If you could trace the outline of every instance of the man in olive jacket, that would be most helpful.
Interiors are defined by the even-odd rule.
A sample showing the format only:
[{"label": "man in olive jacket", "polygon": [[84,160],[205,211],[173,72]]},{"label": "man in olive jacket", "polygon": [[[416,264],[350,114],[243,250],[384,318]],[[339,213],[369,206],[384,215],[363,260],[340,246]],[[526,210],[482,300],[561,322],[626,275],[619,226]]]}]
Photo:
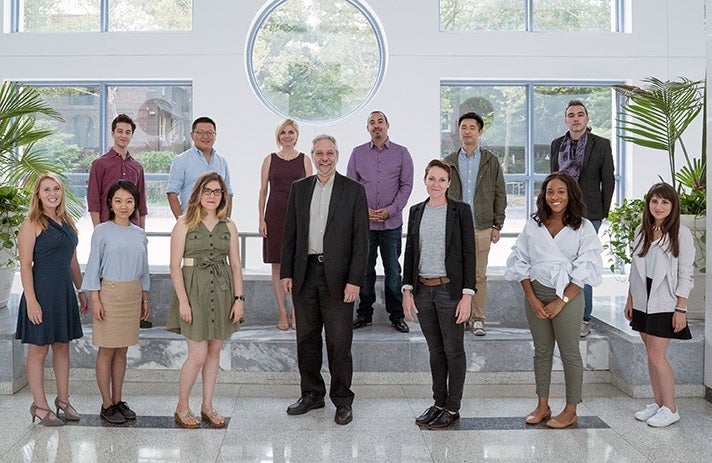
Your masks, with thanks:
[{"label": "man in olive jacket", "polygon": [[468,203],[474,213],[476,261],[476,293],[472,300],[471,324],[473,333],[478,336],[483,336],[487,333],[484,328],[487,293],[487,284],[486,271],[491,244],[499,241],[501,231],[505,218],[505,211],[507,203],[505,185],[502,168],[496,156],[489,151],[478,146],[484,125],[483,117],[473,112],[468,112],[459,117],[458,123],[461,148],[443,159],[451,168],[451,185],[448,191],[448,197]]}]

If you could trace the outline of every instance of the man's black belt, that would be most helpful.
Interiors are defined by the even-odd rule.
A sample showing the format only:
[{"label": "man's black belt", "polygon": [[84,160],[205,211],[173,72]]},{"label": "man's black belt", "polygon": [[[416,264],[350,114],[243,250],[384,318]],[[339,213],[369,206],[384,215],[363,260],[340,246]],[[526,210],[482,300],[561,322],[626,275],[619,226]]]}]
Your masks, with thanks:
[{"label": "man's black belt", "polygon": [[308,261],[323,264],[324,260],[324,254],[309,254],[308,257]]}]

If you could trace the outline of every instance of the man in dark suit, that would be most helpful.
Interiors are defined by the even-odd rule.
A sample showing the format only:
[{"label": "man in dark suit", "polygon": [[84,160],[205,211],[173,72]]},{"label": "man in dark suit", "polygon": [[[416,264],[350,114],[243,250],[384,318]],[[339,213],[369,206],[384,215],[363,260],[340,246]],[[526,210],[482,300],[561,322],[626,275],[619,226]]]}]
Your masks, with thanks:
[{"label": "man in dark suit", "polygon": [[[564,120],[569,130],[565,136],[552,140],[550,162],[551,172],[566,171],[577,179],[583,193],[587,211],[586,218],[590,220],[596,230],[599,230],[602,220],[608,216],[615,185],[614,166],[610,141],[605,138],[592,134],[588,126],[589,118],[585,105],[580,100],[571,100],[566,108]],[[589,284],[584,286],[584,298],[585,304],[584,317],[580,332],[580,337],[586,337],[590,332],[590,321],[592,310],[592,288]]]},{"label": "man in dark suit", "polygon": [[287,409],[288,415],[301,415],[313,409],[324,407],[325,384],[320,372],[322,364],[322,327],[325,332],[328,359],[331,378],[330,397],[336,408],[335,423],[345,425],[352,421],[352,404],[354,395],[350,388],[353,369],[351,351],[353,331],[351,318],[354,304],[364,279],[368,250],[369,221],[366,194],[362,185],[336,172],[339,151],[335,139],[328,135],[319,135],[314,139],[311,153],[317,174],[292,183],[289,197],[281,257],[281,281],[286,293],[291,294],[296,313],[297,353],[301,382],[301,398]]}]

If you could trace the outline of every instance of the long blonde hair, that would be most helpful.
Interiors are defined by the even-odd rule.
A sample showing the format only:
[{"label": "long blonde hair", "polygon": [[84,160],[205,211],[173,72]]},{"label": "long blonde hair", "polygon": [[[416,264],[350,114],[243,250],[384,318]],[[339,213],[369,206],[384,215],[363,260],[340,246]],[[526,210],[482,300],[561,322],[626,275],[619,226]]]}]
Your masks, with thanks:
[{"label": "long blonde hair", "polygon": [[39,176],[35,182],[29,208],[28,216],[28,220],[33,223],[40,225],[43,230],[47,229],[49,225],[41,200],[39,196],[41,181],[48,179],[55,181],[59,186],[62,194],[59,202],[56,208],[55,213],[58,219],[69,224],[71,228],[77,231],[74,221],[66,210],[66,193],[64,185],[61,179],[56,175],[47,173]]},{"label": "long blonde hair", "polygon": [[184,218],[186,224],[189,230],[195,227],[201,222],[204,213],[201,204],[202,191],[209,182],[214,181],[218,181],[223,192],[216,212],[219,219],[223,219],[227,214],[227,202],[228,192],[227,187],[222,177],[217,172],[206,172],[198,178],[194,186],[188,202],[188,206],[185,213]]}]

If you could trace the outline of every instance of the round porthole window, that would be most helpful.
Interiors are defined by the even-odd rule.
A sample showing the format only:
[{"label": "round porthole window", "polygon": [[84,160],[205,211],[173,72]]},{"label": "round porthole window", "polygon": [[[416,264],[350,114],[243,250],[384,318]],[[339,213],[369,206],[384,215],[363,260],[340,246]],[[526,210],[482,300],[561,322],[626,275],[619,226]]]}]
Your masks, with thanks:
[{"label": "round porthole window", "polygon": [[385,69],[386,54],[384,37],[374,15],[360,2],[353,0],[278,0],[270,3],[259,13],[250,29],[245,56],[249,79],[256,94],[270,109],[279,115],[305,122],[327,122],[341,119],[358,110],[371,100],[381,83]]}]

